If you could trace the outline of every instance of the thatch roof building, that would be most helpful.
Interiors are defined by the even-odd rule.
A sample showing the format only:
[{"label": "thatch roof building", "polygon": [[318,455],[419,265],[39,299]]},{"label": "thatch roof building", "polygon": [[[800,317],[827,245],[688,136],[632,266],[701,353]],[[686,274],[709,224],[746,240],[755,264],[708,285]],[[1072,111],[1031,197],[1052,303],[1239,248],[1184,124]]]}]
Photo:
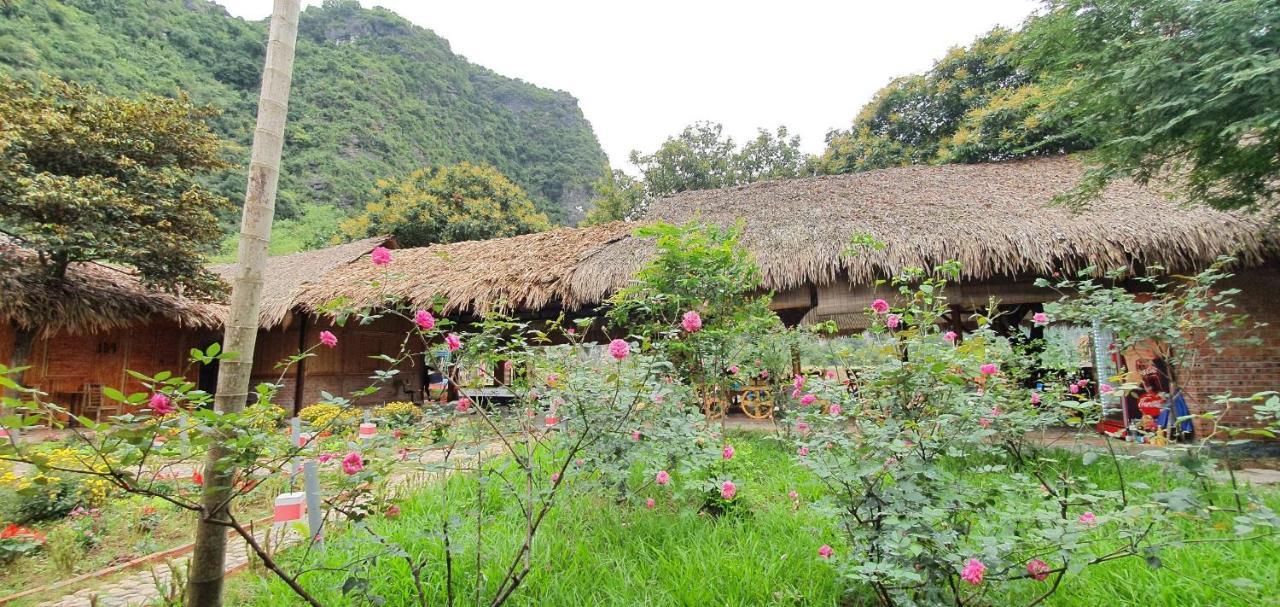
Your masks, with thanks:
[{"label": "thatch roof building", "polygon": [[[297,305],[298,298],[310,283],[325,280],[328,274],[368,254],[376,247],[386,245],[394,246],[394,240],[387,236],[378,236],[321,249],[271,257],[267,261],[260,313],[261,327],[268,328],[280,325]],[[236,264],[222,264],[209,267],[230,285],[236,270]]]}]

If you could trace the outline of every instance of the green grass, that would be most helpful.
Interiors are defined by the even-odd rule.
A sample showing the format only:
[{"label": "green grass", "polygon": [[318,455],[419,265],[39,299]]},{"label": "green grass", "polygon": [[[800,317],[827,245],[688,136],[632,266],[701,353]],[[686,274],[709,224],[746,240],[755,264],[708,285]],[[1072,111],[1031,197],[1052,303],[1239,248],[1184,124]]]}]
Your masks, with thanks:
[{"label": "green grass", "polygon": [[[817,557],[817,548],[826,542],[840,550],[841,539],[831,520],[808,508],[793,509],[786,493],[795,488],[805,504],[822,493],[822,486],[808,472],[793,463],[790,449],[762,438],[734,437],[744,469],[753,471],[739,480],[739,497],[748,507],[720,518],[699,514],[694,504],[661,499],[655,511],[646,510],[642,503],[618,504],[606,496],[569,493],[538,535],[534,570],[509,604],[550,606],[607,605],[806,605],[863,604],[859,598],[843,597],[832,568]],[[1138,558],[1108,563],[1068,578],[1047,605],[1179,605],[1268,605],[1280,602],[1274,579],[1280,568],[1280,545],[1274,539],[1248,543],[1192,544],[1160,553],[1164,566],[1155,570]],[[477,485],[469,478],[455,477],[444,486],[427,487],[404,501],[400,518],[372,520],[373,527],[414,554],[425,554],[438,563],[443,554],[439,536],[441,491],[447,489],[451,500],[475,502]],[[491,586],[496,584],[522,536],[522,518],[515,505],[488,498],[484,505],[488,526],[483,553],[488,560],[484,572]],[[230,590],[231,604],[269,606],[300,604],[280,581],[248,575],[235,579]],[[377,562],[369,593],[385,597],[389,606],[414,604],[407,567],[392,558]],[[346,573],[315,573],[303,579],[325,605],[362,605],[339,591]],[[1155,490],[1178,481],[1176,474],[1153,465],[1126,462],[1128,480],[1149,485]],[[342,533],[331,540],[324,556],[327,566],[339,567],[369,547]],[[1023,604],[1046,586],[1029,580],[1006,587],[1007,594],[988,597],[992,605]],[[444,603],[441,568],[431,567],[424,578],[433,605]],[[470,564],[475,557],[473,536],[454,537],[457,561]],[[1097,464],[1081,468],[1102,484],[1114,486],[1114,474]],[[1230,538],[1230,530],[1195,531],[1191,523],[1181,523],[1191,538]],[[457,574],[460,588],[472,587],[471,569],[464,565]],[[1266,498],[1273,507],[1280,507],[1280,496],[1273,492]],[[666,493],[654,490],[650,495],[663,498]]]}]

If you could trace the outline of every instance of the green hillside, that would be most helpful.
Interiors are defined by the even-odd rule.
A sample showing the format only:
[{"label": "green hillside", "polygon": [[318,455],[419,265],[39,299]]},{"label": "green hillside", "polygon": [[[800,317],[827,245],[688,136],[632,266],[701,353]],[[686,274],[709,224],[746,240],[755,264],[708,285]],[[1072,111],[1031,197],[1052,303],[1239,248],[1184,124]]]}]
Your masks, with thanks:
[{"label": "green hillside", "polygon": [[[282,218],[297,217],[321,207],[357,209],[369,201],[376,179],[402,177],[417,168],[466,161],[491,163],[532,195],[536,204],[554,220],[568,221],[571,208],[587,203],[590,183],[602,173],[607,160],[573,96],[494,73],[451,52],[448,41],[384,9],[362,9],[354,0],[328,0],[323,7],[307,7],[301,19],[279,203]],[[189,92],[193,100],[223,108],[216,130],[237,146],[230,152],[240,164],[247,162],[267,25],[236,18],[208,0],[17,0],[0,9],[0,70],[31,78],[41,72],[97,85],[114,94]],[[236,201],[243,195],[243,171],[222,175],[218,188]],[[334,214],[321,208],[319,217]]]}]

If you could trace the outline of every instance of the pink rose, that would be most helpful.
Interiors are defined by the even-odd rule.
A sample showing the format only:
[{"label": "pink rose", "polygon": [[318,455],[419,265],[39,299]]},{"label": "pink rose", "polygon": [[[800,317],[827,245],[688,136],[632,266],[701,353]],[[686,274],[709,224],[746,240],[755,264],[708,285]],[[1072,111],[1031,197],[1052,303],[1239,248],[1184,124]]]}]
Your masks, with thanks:
[{"label": "pink rose", "polygon": [[811,394],[805,394],[800,400],[801,405],[807,406],[812,404],[817,401],[815,395]]},{"label": "pink rose", "polygon": [[886,325],[891,329],[895,329],[899,327],[901,320],[901,316],[894,314],[890,314],[886,316]]},{"label": "pink rose", "polygon": [[835,380],[837,376],[836,370],[828,369],[825,373],[826,379],[831,380]]},{"label": "pink rose", "polygon": [[824,544],[818,549],[818,553],[821,558],[826,559],[830,559],[833,554],[833,549],[828,545]]},{"label": "pink rose", "polygon": [[732,445],[726,445],[723,449],[722,456],[725,461],[733,458],[735,451]]},{"label": "pink rose", "polygon": [[654,499],[652,498],[648,498],[645,503],[647,508],[651,510],[655,508],[656,503]]},{"label": "pink rose", "polygon": [[456,411],[460,413],[464,413],[468,412],[472,403],[469,398],[463,397],[457,400]]},{"label": "pink rose", "polygon": [[462,347],[462,343],[460,339],[456,334],[451,333],[447,335],[445,340],[447,347],[450,352],[456,351]]},{"label": "pink rose", "polygon": [[737,488],[735,484],[731,481],[724,481],[721,486],[721,495],[724,500],[732,500],[736,496]]},{"label": "pink rose", "polygon": [[1088,511],[1080,515],[1079,522],[1087,526],[1091,527],[1097,525],[1096,516],[1092,511]]},{"label": "pink rose", "polygon": [[970,559],[963,568],[960,577],[966,582],[972,585],[978,585],[982,583],[986,567],[982,562],[976,559]]},{"label": "pink rose", "polygon": [[877,314],[884,314],[888,312],[890,308],[888,303],[883,299],[875,299],[871,305],[871,309]]},{"label": "pink rose", "polygon": [[323,464],[327,463],[336,457],[336,454],[330,453],[323,453],[318,458],[319,463]]},{"label": "pink rose", "polygon": [[842,414],[842,409],[840,405],[836,404],[832,404],[829,408],[830,415],[834,416],[838,416]]},{"label": "pink rose", "polygon": [[980,368],[980,372],[984,375],[991,376],[996,374],[1000,371],[997,365],[993,363],[985,363]]},{"label": "pink rose", "polygon": [[796,374],[793,379],[793,385],[794,391],[800,391],[803,389],[806,380],[804,376]]},{"label": "pink rose", "polygon": [[321,331],[319,334],[319,339],[320,343],[329,348],[334,348],[339,343],[337,338],[331,331]]},{"label": "pink rose", "polygon": [[559,481],[561,477],[560,472],[556,471],[558,472],[554,472],[551,476],[551,482],[554,484],[558,484]]},{"label": "pink rose", "polygon": [[685,313],[682,318],[682,328],[687,332],[691,333],[699,331],[702,327],[702,320],[698,312],[692,310]]},{"label": "pink rose", "polygon": [[631,439],[634,441],[640,441],[641,439],[641,432],[638,430],[634,430],[631,434]]},{"label": "pink rose", "polygon": [[657,472],[655,478],[655,482],[660,486],[667,486],[670,482],[671,478],[668,472],[664,470]]},{"label": "pink rose", "polygon": [[1042,312],[1038,312],[1033,315],[1033,320],[1034,324],[1039,325],[1045,325],[1049,323],[1049,319],[1046,313]]},{"label": "pink rose", "polygon": [[1028,562],[1026,569],[1029,575],[1034,579],[1038,581],[1044,581],[1048,576],[1051,568],[1047,563],[1039,559],[1033,559]]},{"label": "pink rose", "polygon": [[1114,388],[1110,385],[1106,383],[1104,383],[1099,386],[1099,391],[1103,394],[1107,394],[1113,392]]},{"label": "pink rose", "polygon": [[1041,402],[1041,397],[1039,392],[1032,392],[1030,404],[1035,405],[1039,405]]},{"label": "pink rose", "polygon": [[364,465],[361,455],[357,452],[351,452],[343,458],[341,465],[343,472],[348,475],[353,475],[359,472],[363,469]]},{"label": "pink rose", "polygon": [[798,454],[803,457],[806,457],[809,453],[809,448],[806,446],[801,446],[798,451]]},{"label": "pink rose", "polygon": [[435,328],[436,320],[430,312],[426,310],[419,310],[415,313],[414,322],[421,330],[427,331]]},{"label": "pink rose", "polygon": [[803,433],[807,432],[810,428],[809,424],[803,421],[798,421],[796,424],[796,431]]},{"label": "pink rose", "polygon": [[612,357],[619,361],[625,359],[629,353],[629,344],[625,341],[621,339],[613,339],[609,345],[609,352]]},{"label": "pink rose", "polygon": [[729,372],[731,375],[735,375],[739,373],[739,366],[735,364],[736,365],[731,365],[729,368]]},{"label": "pink rose", "polygon": [[954,331],[948,331],[943,334],[943,339],[950,343],[954,343],[958,338],[958,334]]},{"label": "pink rose", "polygon": [[1077,384],[1069,384],[1069,392],[1072,394],[1079,394],[1081,387]]},{"label": "pink rose", "polygon": [[376,266],[384,266],[392,262],[392,255],[390,250],[382,246],[378,246],[371,251],[371,261]]},{"label": "pink rose", "polygon": [[172,399],[163,393],[157,392],[150,397],[149,406],[153,413],[161,416],[170,414],[176,411],[176,407],[172,403]]}]

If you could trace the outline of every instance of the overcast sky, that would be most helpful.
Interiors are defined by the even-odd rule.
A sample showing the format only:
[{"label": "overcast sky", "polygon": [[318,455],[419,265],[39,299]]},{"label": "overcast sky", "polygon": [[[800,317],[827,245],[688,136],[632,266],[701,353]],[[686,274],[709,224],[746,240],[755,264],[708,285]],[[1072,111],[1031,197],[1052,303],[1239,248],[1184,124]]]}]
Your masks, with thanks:
[{"label": "overcast sky", "polygon": [[[1034,0],[751,1],[691,0],[649,0],[641,4],[594,0],[473,0],[442,2],[419,0],[361,0],[363,5],[385,7],[449,40],[455,52],[502,74],[576,95],[614,167],[624,167],[629,150],[652,151],[666,138],[696,120],[720,121],[738,141],[753,135],[756,128],[783,125],[801,136],[805,151],[820,153],[827,130],[847,127],[861,106],[894,76],[925,70],[951,46],[965,44],[996,25],[1016,26],[1038,6]],[[272,0],[217,0],[238,16],[258,20],[270,14]],[[319,4],[320,0],[304,0],[304,5]]]}]

